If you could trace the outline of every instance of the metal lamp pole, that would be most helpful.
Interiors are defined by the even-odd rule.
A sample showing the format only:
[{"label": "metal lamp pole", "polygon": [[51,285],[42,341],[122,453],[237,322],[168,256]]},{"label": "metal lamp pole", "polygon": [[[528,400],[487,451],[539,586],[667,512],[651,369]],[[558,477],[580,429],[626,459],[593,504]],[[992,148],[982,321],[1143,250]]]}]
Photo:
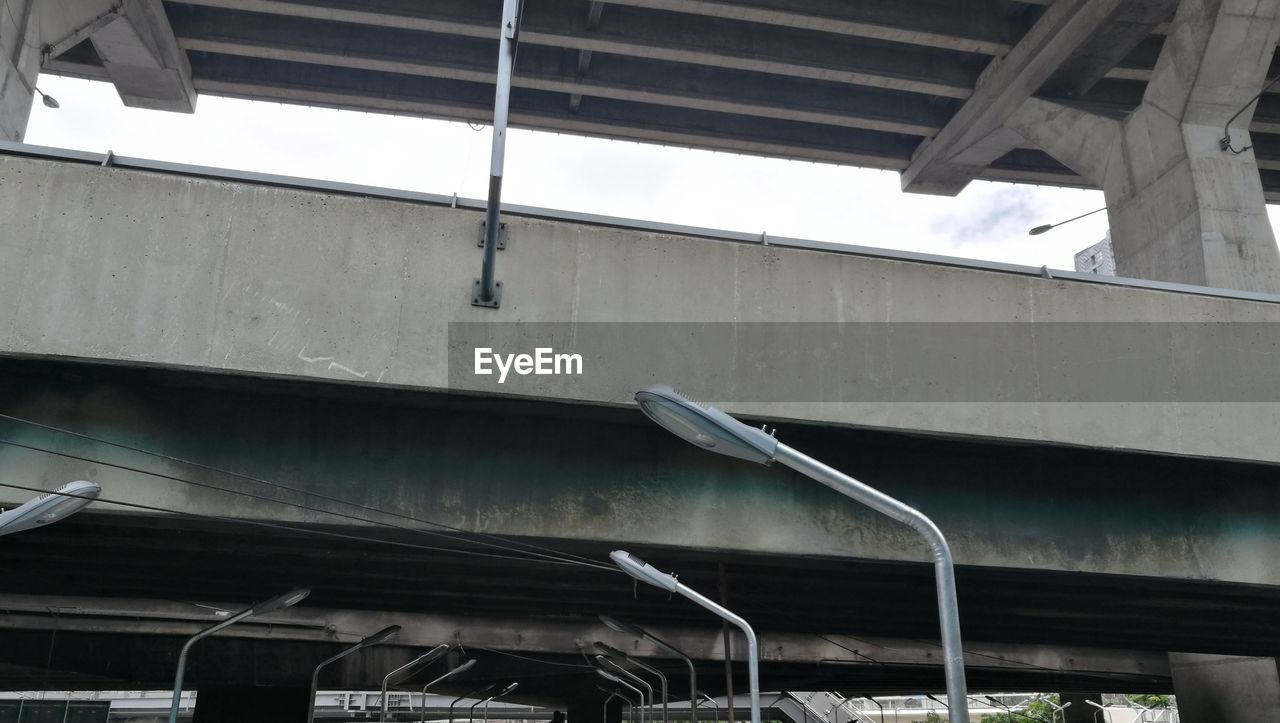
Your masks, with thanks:
[{"label": "metal lamp pole", "polygon": [[[650,641],[655,645],[684,661],[689,671],[689,679],[690,701],[696,701],[698,691],[696,667],[692,659],[682,651],[643,628],[616,619],[606,615],[599,615],[601,622],[614,631]],[[691,706],[690,712],[691,718],[691,723],[698,723],[697,706]]]},{"label": "metal lamp pole", "polygon": [[457,666],[447,671],[442,675],[424,685],[422,689],[422,723],[426,723],[426,712],[425,697],[429,688],[460,673],[467,671],[475,665],[476,659],[468,659]]},{"label": "metal lamp pole", "polygon": [[[655,696],[653,687],[646,681],[604,655],[596,655],[594,660],[598,666],[615,674],[626,678],[639,684],[648,694],[647,700],[648,720],[653,721],[653,708]],[[644,698],[642,698],[642,706],[644,705]],[[642,707],[642,716],[645,711]]]},{"label": "metal lamp pole", "polygon": [[631,554],[621,550],[615,550],[609,554],[615,564],[634,578],[670,592],[679,594],[736,626],[743,632],[747,640],[752,723],[761,723],[759,697],[759,659],[758,642],[755,632],[745,619],[707,597],[678,581],[674,576],[660,571]]},{"label": "metal lamp pole", "polygon": [[767,465],[776,461],[911,528],[920,535],[931,551],[934,564],[949,710],[956,721],[968,720],[967,694],[952,554],[944,536],[935,524],[925,515],[902,502],[781,443],[771,434],[744,424],[719,409],[697,403],[681,395],[669,386],[656,385],[636,393],[635,398],[642,411],[656,423],[698,447],[736,458]]},{"label": "metal lamp pole", "polygon": [[307,597],[311,591],[307,589],[298,589],[262,602],[233,615],[227,619],[196,634],[186,641],[180,651],[176,667],[174,688],[169,717],[169,723],[176,723],[177,719],[187,658],[191,647],[197,642],[251,616],[261,615],[294,605]]},{"label": "metal lamp pole", "polygon": [[388,689],[391,680],[396,677],[419,666],[428,664],[447,652],[450,646],[446,644],[441,644],[424,654],[389,672],[383,679],[380,698],[380,722],[385,723],[388,705]]},{"label": "metal lamp pole", "polygon": [[400,625],[392,625],[365,638],[354,645],[323,661],[314,668],[311,678],[308,716],[307,723],[313,723],[314,719],[318,681],[318,677],[322,668],[349,655],[371,646],[385,642],[398,634],[402,630]]},{"label": "metal lamp pole", "polygon": [[599,650],[607,657],[617,662],[634,665],[654,675],[660,680],[662,695],[663,723],[668,723],[668,707],[669,701],[667,677],[662,671],[639,660],[620,650],[597,640],[594,645]]}]

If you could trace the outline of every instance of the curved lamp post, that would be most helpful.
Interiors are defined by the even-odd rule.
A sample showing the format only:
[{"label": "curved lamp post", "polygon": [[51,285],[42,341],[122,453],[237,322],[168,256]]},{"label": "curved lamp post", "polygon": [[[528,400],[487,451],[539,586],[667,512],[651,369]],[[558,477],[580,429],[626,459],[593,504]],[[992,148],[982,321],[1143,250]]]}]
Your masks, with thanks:
[{"label": "curved lamp post", "polygon": [[[635,398],[642,411],[656,423],[696,446],[733,457],[767,465],[777,461],[911,528],[921,536],[930,548],[934,563],[948,701],[952,717],[959,721],[968,720],[967,692],[952,555],[943,534],[928,517],[906,504],[781,443],[769,433],[742,423],[718,409],[689,400],[666,385],[656,385],[636,393]],[[662,588],[674,591],[673,587],[654,582]]]},{"label": "curved lamp post", "polygon": [[294,605],[307,597],[311,590],[303,588],[295,590],[259,603],[236,614],[223,621],[200,632],[188,639],[181,649],[178,657],[173,694],[169,716],[169,723],[176,723],[177,719],[186,662],[191,647],[197,642],[249,617],[266,614]]},{"label": "curved lamp post", "polygon": [[696,700],[698,690],[696,668],[691,658],[682,651],[654,635],[641,627],[621,621],[606,615],[600,615],[599,619],[605,625],[616,632],[647,640],[684,661],[689,671],[690,709],[691,723],[697,723],[697,706],[691,704]]},{"label": "curved lamp post", "polygon": [[[698,695],[703,699],[710,702],[715,712],[715,721],[718,723],[720,719],[720,708],[716,699],[708,695],[704,692],[698,690]],[[702,701],[698,701],[699,706]]]},{"label": "curved lamp post", "polygon": [[452,723],[453,719],[452,715],[455,705],[460,701],[464,699],[470,698],[475,695],[480,695],[486,693],[498,685],[494,682],[489,682],[470,691],[454,699],[451,703],[448,710],[449,722]]},{"label": "curved lamp post", "polygon": [[400,625],[392,625],[366,637],[354,645],[319,663],[315,668],[311,677],[309,704],[307,723],[314,723],[315,704],[318,684],[318,677],[322,668],[349,655],[368,647],[383,643],[395,637],[402,630]]},{"label": "curved lamp post", "polygon": [[596,671],[598,675],[607,680],[623,687],[635,694],[640,703],[640,707],[641,713],[640,717],[641,723],[643,723],[644,696],[641,690],[622,679],[620,676],[603,669],[597,668]]},{"label": "curved lamp post", "polygon": [[609,689],[602,686],[597,686],[598,689],[609,694],[602,706],[603,711],[601,720],[608,721],[608,704],[615,697],[627,703],[628,709],[628,716],[629,720],[634,720],[634,715],[633,704],[625,696],[621,695],[618,689]]},{"label": "curved lamp post", "polygon": [[17,507],[0,513],[0,536],[28,530],[53,523],[79,511],[97,498],[101,490],[100,486],[93,482],[78,480],[66,484],[51,492],[43,494]]},{"label": "curved lamp post", "polygon": [[457,666],[449,670],[442,675],[424,685],[422,689],[422,723],[426,723],[426,710],[425,699],[428,689],[433,686],[456,675],[471,669],[476,663],[476,659],[468,659]]},{"label": "curved lamp post", "polygon": [[482,704],[485,705],[485,715],[487,720],[488,704],[495,699],[506,695],[514,691],[519,686],[518,682],[513,682],[497,693],[478,701],[470,707],[469,716],[469,723],[474,723],[474,708]]},{"label": "curved lamp post", "polygon": [[668,683],[666,675],[656,668],[645,663],[614,647],[597,640],[593,645],[604,655],[618,664],[631,664],[654,675],[659,678],[662,691],[663,723],[668,723]]},{"label": "curved lamp post", "polygon": [[[596,655],[593,660],[602,669],[637,683],[647,692],[648,709],[648,721],[653,721],[654,689],[650,684],[642,678],[626,669],[623,665],[603,655]],[[645,704],[646,698],[642,697],[641,701],[642,721],[644,720]]]},{"label": "curved lamp post", "polygon": [[680,582],[674,576],[660,571],[626,551],[616,550],[610,553],[610,557],[618,567],[636,579],[672,593],[679,594],[741,629],[747,639],[748,649],[749,681],[752,719],[752,723],[761,723],[759,699],[758,648],[758,641],[753,629],[745,619]]},{"label": "curved lamp post", "polygon": [[446,644],[441,644],[424,654],[389,672],[383,679],[380,698],[380,722],[385,723],[388,705],[388,687],[393,678],[399,680],[411,673],[414,669],[433,662],[448,651],[450,646]]}]

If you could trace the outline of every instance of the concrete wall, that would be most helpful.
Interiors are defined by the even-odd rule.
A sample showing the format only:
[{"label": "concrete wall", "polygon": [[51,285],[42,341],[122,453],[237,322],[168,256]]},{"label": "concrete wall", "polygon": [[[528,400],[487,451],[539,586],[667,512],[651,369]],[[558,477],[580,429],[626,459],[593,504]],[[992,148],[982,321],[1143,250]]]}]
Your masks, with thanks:
[{"label": "concrete wall", "polygon": [[[7,156],[0,160],[0,354],[66,357],[428,389],[464,389],[610,404],[628,404],[632,390],[654,381],[672,381],[705,398],[750,370],[705,361],[628,368],[625,353],[613,359],[618,367],[584,388],[551,379],[508,390],[449,377],[449,322],[567,322],[567,327],[599,321],[845,322],[1280,321],[1280,305],[729,242],[511,217],[511,244],[499,256],[498,278],[506,285],[503,307],[496,311],[469,306],[471,280],[479,274],[478,213],[438,207]],[[878,400],[725,401],[729,410],[766,417],[939,434],[1279,462],[1280,407],[1262,390],[1257,401],[1153,400],[1066,402],[1030,399],[935,402]],[[1094,349],[1065,350],[1035,338],[1016,351],[1039,364],[1096,364]],[[1242,368],[1266,369],[1250,353],[1212,350]],[[890,387],[904,383],[890,363],[874,370]],[[1195,379],[1207,374],[1193,354],[1182,361]],[[845,351],[834,350],[836,368]]]}]

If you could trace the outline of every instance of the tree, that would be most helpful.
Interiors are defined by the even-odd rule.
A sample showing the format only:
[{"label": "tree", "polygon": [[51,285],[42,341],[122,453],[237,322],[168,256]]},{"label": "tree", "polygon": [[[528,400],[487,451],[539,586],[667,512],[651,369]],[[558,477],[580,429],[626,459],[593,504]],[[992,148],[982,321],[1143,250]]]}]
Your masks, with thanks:
[{"label": "tree", "polygon": [[980,723],[1010,723],[1011,718],[1013,723],[1033,723],[1037,722],[1050,723],[1054,720],[1054,706],[1049,704],[1060,705],[1060,696],[1054,693],[1032,702],[1027,705],[1016,710],[1011,715],[1006,712],[985,715],[980,719]]}]

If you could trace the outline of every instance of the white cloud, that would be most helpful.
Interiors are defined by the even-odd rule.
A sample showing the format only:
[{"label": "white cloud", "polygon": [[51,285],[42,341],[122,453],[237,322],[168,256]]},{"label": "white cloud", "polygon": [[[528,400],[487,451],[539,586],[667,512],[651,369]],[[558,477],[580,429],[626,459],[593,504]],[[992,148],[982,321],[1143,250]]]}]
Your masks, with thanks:
[{"label": "white cloud", "polygon": [[[1027,236],[1028,228],[1078,215],[1103,206],[1100,192],[976,181],[954,199],[901,193],[897,173],[519,130],[509,134],[503,201],[624,217],[1069,269],[1073,252],[1099,241],[1107,229],[1104,213],[1041,236]],[[490,135],[488,126],[478,131],[460,123],[201,96],[196,114],[184,115],[124,108],[110,84],[42,75],[41,88],[61,101],[60,111],[35,105],[25,140],[30,143],[173,161],[483,198],[487,187]]]}]

